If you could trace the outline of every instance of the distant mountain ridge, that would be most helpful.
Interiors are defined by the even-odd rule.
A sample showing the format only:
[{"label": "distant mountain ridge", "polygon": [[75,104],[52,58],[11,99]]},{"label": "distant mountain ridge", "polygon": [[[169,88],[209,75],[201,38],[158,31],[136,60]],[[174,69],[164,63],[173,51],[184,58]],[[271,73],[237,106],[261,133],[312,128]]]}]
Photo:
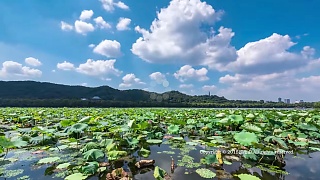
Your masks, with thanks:
[{"label": "distant mountain ridge", "polygon": [[85,98],[90,99],[95,96],[99,96],[102,100],[123,101],[157,101],[157,97],[161,95],[163,97],[162,101],[185,102],[192,102],[196,101],[201,102],[205,101],[216,102],[224,102],[228,101],[226,98],[217,96],[216,95],[210,96],[206,95],[198,96],[192,96],[184,94],[178,91],[171,91],[160,94],[146,91],[138,89],[122,90],[115,89],[108,86],[92,87],[86,87],[78,85],[70,85],[56,84],[47,82],[25,81],[0,81],[0,99],[78,99]]}]

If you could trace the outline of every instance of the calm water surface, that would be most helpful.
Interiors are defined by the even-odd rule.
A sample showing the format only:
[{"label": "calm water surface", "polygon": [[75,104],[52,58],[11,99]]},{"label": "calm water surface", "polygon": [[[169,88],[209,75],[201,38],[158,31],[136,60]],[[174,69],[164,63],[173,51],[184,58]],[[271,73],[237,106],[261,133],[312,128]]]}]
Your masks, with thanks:
[{"label": "calm water surface", "polygon": [[[229,175],[242,174],[240,173],[252,174],[263,180],[302,180],[300,179],[309,180],[320,180],[320,153],[316,152],[308,155],[300,155],[296,156],[288,154],[285,156],[286,164],[282,171],[286,171],[290,174],[287,175],[265,171],[255,167],[253,162],[233,162],[232,165],[224,165],[223,168],[225,174]],[[51,151],[38,154],[33,154],[29,151],[24,150],[10,151],[7,157],[8,159],[15,158],[19,160],[11,163],[2,162],[0,167],[4,167],[8,170],[23,170],[23,173],[6,179],[9,180],[13,180],[23,176],[29,176],[29,178],[33,180],[58,179],[64,179],[63,177],[59,177],[59,172],[54,172],[54,164],[42,165],[40,166],[36,164],[40,158],[51,156],[60,156],[63,162],[72,162],[78,160],[69,154],[67,150],[62,150],[62,152],[57,151],[53,152]],[[175,180],[199,180],[203,179],[195,172],[196,168],[188,169],[188,168],[177,166],[173,174],[170,172],[171,162],[171,155],[174,159],[176,164],[181,157],[179,149],[171,149],[168,144],[163,144],[159,145],[154,145],[150,146],[151,154],[147,159],[154,159],[156,161],[153,167],[150,167],[139,170],[134,166],[135,162],[141,159],[146,159],[138,156],[137,153],[133,153],[134,159],[128,162],[134,175],[134,179],[141,180],[154,180],[153,173],[154,166],[158,166],[167,171],[170,176]],[[202,147],[198,146],[187,154],[194,158],[194,162],[200,162],[200,158],[206,156],[199,153]],[[105,179],[105,175],[101,174],[101,177],[95,176],[90,178],[90,180],[96,180]],[[198,168],[207,168],[215,172],[215,169],[206,165],[202,165]],[[122,167],[122,162],[117,162],[116,167]],[[173,154],[160,153],[165,151],[175,152]],[[229,178],[218,177],[218,176],[213,179],[227,179]],[[246,166],[251,163],[253,166],[252,168]],[[235,176],[228,179],[238,179]]]}]

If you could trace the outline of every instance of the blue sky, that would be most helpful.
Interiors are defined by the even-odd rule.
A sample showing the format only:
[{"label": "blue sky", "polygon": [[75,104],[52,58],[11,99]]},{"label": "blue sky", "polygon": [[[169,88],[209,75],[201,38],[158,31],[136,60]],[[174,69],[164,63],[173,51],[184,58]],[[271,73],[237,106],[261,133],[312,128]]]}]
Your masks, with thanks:
[{"label": "blue sky", "polygon": [[216,94],[230,99],[275,100],[279,97],[295,100],[319,101],[320,75],[319,71],[320,63],[319,55],[320,43],[320,13],[316,8],[320,6],[320,2],[313,0],[278,1],[274,0],[247,1],[217,0],[204,1],[196,0],[163,0],[133,1],[99,0],[85,1],[73,0],[63,1],[45,0],[1,0],[0,5],[0,80],[30,80],[52,82],[61,84],[93,86],[107,85],[119,89],[142,89],[159,92],[177,90],[189,94]]}]

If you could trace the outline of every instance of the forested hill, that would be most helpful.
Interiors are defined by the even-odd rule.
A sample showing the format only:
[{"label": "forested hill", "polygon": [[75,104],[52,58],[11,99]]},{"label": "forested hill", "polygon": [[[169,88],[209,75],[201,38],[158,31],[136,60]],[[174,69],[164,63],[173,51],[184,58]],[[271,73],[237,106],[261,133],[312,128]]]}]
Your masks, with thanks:
[{"label": "forested hill", "polygon": [[192,96],[184,94],[178,91],[171,91],[160,94],[137,89],[127,90],[120,90],[112,88],[108,86],[94,87],[75,86],[56,84],[44,82],[26,81],[0,81],[0,107],[202,107],[227,108],[231,107],[254,108],[269,108],[276,107],[280,108],[295,107],[313,107],[313,103],[286,104],[284,103],[257,101],[229,100],[225,98],[214,95],[208,95]]},{"label": "forested hill", "polygon": [[44,82],[26,81],[0,81],[0,98],[3,99],[78,99],[85,98],[89,100],[96,96],[100,97],[102,100],[125,101],[159,101],[157,98],[162,97],[161,101],[182,102],[224,102],[229,101],[223,97],[213,96],[191,96],[175,91],[166,92],[162,94],[154,93],[142,90],[137,89],[127,90],[120,90],[112,88],[108,86],[93,87],[75,86],[57,84]]}]

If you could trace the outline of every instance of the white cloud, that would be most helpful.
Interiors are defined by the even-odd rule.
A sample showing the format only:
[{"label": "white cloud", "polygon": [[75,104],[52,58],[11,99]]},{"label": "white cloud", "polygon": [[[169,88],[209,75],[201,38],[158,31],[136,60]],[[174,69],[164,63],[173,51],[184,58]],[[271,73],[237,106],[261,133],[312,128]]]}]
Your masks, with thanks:
[{"label": "white cloud", "polygon": [[302,56],[306,58],[312,58],[313,57],[315,53],[315,49],[309,46],[305,46],[301,52]]},{"label": "white cloud", "polygon": [[236,59],[236,49],[229,44],[234,34],[231,29],[220,27],[217,34],[212,31],[209,36],[202,28],[203,24],[208,25],[213,25],[216,21],[220,20],[222,13],[214,10],[211,5],[208,4],[199,0],[172,0],[167,8],[163,8],[157,15],[157,19],[153,21],[149,31],[138,26],[134,29],[143,35],[132,45],[131,51],[145,61],[152,63],[171,63],[178,62],[179,64],[202,65],[206,65],[212,68],[218,68]]},{"label": "white cloud", "polygon": [[83,10],[81,13],[80,17],[79,18],[81,21],[90,20],[94,13],[92,10]]},{"label": "white cloud", "polygon": [[40,70],[28,67],[21,64],[17,62],[11,61],[6,61],[2,63],[2,66],[0,70],[0,77],[5,78],[10,78],[8,79],[15,78],[34,78],[41,77],[42,73]]},{"label": "white cloud", "polygon": [[275,73],[260,75],[245,75],[235,74],[234,76],[228,75],[224,76],[219,79],[220,83],[231,85],[227,88],[218,90],[220,94],[226,96],[227,98],[238,99],[253,99],[258,100],[262,99],[269,100],[276,100],[277,97],[292,98],[302,95],[306,88],[310,88],[310,84],[306,87],[298,80],[295,76],[295,71],[287,71],[280,73]]},{"label": "white cloud", "polygon": [[77,67],[75,67],[72,63],[65,61],[62,63],[58,63],[56,68],[67,71],[69,70],[73,70],[79,73],[91,76],[95,76],[100,77],[101,80],[105,80],[108,81],[112,79],[104,77],[104,75],[108,75],[112,74],[118,76],[122,73],[122,72],[114,67],[116,60],[113,59],[109,60],[97,60],[95,61],[91,59],[87,59],[86,63],[81,64]]},{"label": "white cloud", "polygon": [[87,46],[90,48],[94,48],[95,46],[95,44],[91,44]]},{"label": "white cloud", "polygon": [[128,18],[124,18],[122,17],[118,19],[120,20],[119,21],[116,27],[118,29],[116,30],[122,31],[131,29],[128,27],[130,25],[131,21],[132,20]]},{"label": "white cloud", "polygon": [[76,71],[80,73],[92,76],[100,76],[112,74],[117,76],[121,74],[122,72],[114,67],[116,60],[97,60],[95,61],[91,59],[88,59],[86,63],[82,64],[81,63],[77,69],[76,67]]},{"label": "white cloud", "polygon": [[129,6],[128,6],[124,3],[120,1],[119,0],[116,4],[115,2],[115,6],[116,6],[121,9],[128,10],[129,8]]},{"label": "white cloud", "polygon": [[133,74],[131,73],[132,74],[127,74],[122,78],[123,82],[119,85],[120,88],[124,88],[131,87],[134,85],[142,85],[147,84],[143,82]]},{"label": "white cloud", "polygon": [[179,85],[179,88],[184,89],[186,89],[194,87],[194,85],[192,84],[183,84]]},{"label": "white cloud", "polygon": [[81,86],[88,86],[88,83],[81,83]]},{"label": "white cloud", "polygon": [[218,88],[214,85],[204,85],[202,88],[202,90],[207,92],[208,91],[214,91]]},{"label": "white cloud", "polygon": [[283,36],[275,33],[269,37],[255,42],[251,42],[247,43],[244,47],[237,51],[238,56],[237,60],[227,65],[226,70],[231,71],[236,73],[247,74],[267,74],[277,72],[282,72],[287,70],[294,69],[298,68],[307,64],[308,62],[301,54],[289,52],[289,49],[297,43],[292,42],[290,37],[287,35]]},{"label": "white cloud", "polygon": [[121,46],[119,42],[115,40],[104,40],[93,49],[93,52],[107,57],[117,57],[121,55]]},{"label": "white cloud", "polygon": [[75,69],[74,64],[73,64],[69,62],[65,61],[61,63],[59,63],[57,64],[57,68],[63,70],[67,71],[72,70],[74,70]]},{"label": "white cloud", "polygon": [[164,83],[162,82],[167,81],[166,78],[166,76],[160,72],[155,72],[149,75],[150,79],[155,81],[159,84]]},{"label": "white cloud", "polygon": [[96,24],[96,26],[100,28],[101,29],[110,29],[111,27],[111,25],[104,20],[101,16],[98,17],[94,19],[94,20]]},{"label": "white cloud", "polygon": [[41,66],[42,64],[38,59],[31,57],[29,57],[25,59],[25,63],[26,63],[32,66]]},{"label": "white cloud", "polygon": [[63,31],[69,31],[73,30],[73,26],[63,21],[59,22],[62,24],[60,26]]},{"label": "white cloud", "polygon": [[193,68],[189,65],[184,65],[186,66],[182,66],[175,74],[174,72],[174,77],[179,80],[179,81],[184,82],[187,80],[191,79],[195,79],[199,81],[205,81],[210,79],[207,76],[207,72],[209,71],[205,68],[202,68],[197,70]]},{"label": "white cloud", "polygon": [[80,34],[85,35],[89,32],[93,32],[94,31],[94,27],[91,23],[83,22],[85,21],[76,20],[75,23],[75,31]]},{"label": "white cloud", "polygon": [[117,7],[121,9],[128,10],[129,8],[126,4],[120,1],[115,2],[114,0],[100,0],[100,2],[101,2],[104,9],[109,12],[113,12],[116,6]]}]

